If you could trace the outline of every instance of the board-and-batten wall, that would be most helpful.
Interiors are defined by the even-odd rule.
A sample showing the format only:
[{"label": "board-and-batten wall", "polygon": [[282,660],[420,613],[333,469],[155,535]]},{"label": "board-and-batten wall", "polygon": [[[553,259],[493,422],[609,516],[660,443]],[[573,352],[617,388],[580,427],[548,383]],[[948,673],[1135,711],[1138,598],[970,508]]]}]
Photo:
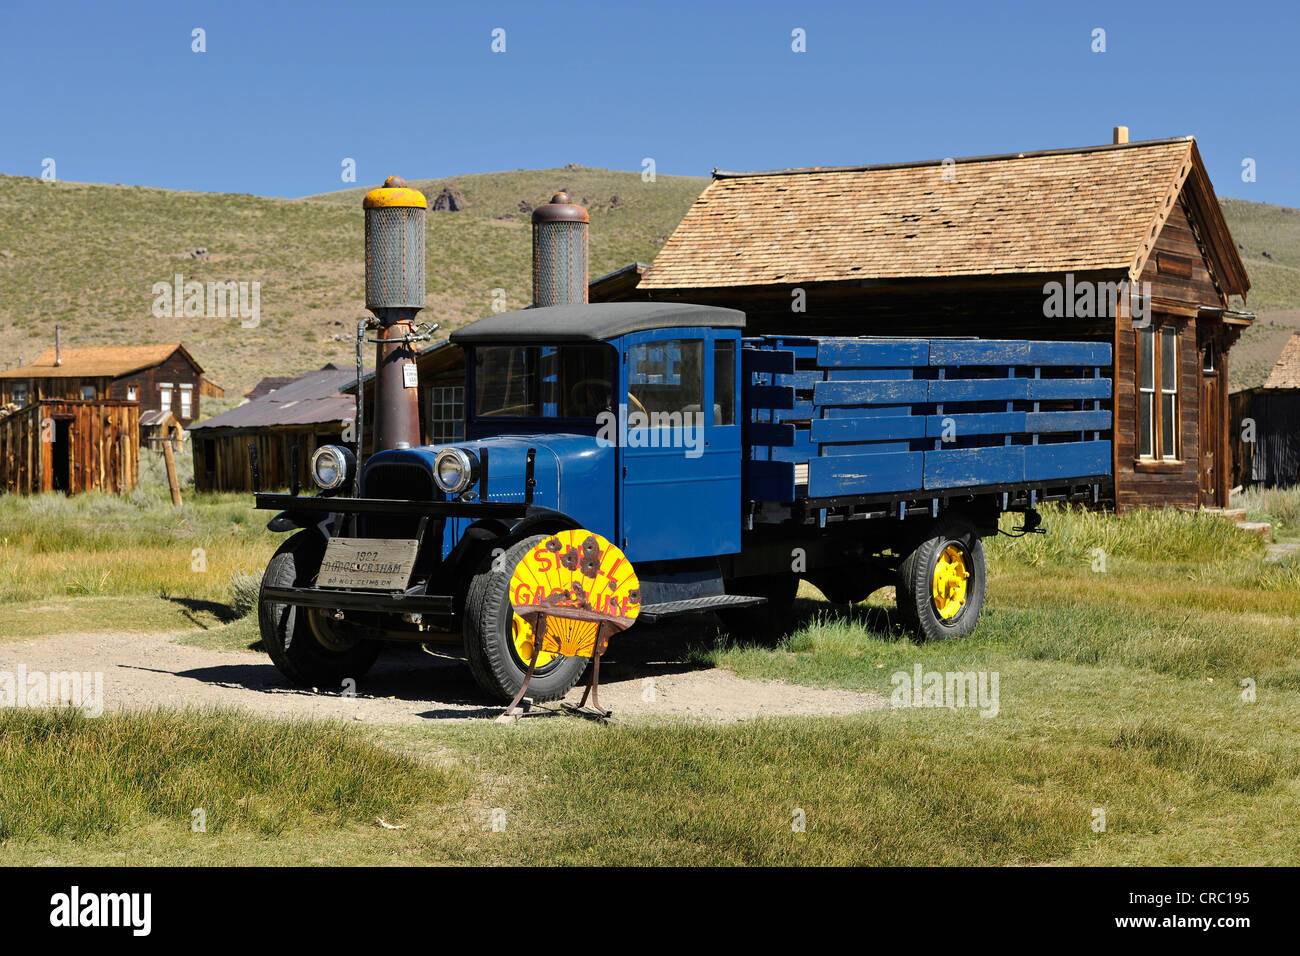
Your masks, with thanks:
[{"label": "board-and-batten wall", "polygon": [[[72,493],[95,490],[119,493],[132,489],[138,484],[139,435],[139,406],[136,402],[102,401],[51,401],[38,403],[0,419],[0,491],[25,494],[62,490]],[[61,472],[66,466],[66,478]]]}]

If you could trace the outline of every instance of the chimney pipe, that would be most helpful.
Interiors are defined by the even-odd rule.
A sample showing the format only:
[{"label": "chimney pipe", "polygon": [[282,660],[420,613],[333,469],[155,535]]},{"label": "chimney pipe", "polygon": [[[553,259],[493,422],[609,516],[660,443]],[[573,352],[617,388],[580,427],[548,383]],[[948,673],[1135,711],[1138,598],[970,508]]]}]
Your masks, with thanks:
[{"label": "chimney pipe", "polygon": [[1113,144],[1127,144],[1129,141],[1129,130],[1127,126],[1115,126],[1113,129]]},{"label": "chimney pipe", "polygon": [[533,248],[533,303],[535,307],[572,304],[586,304],[588,300],[588,237],[590,218],[586,208],[571,202],[568,194],[561,190],[554,195],[549,203],[539,206],[532,214]]},{"label": "chimney pipe", "polygon": [[57,322],[54,327],[55,335],[55,350],[56,352],[54,364],[56,368],[62,366],[61,347],[61,326]]},{"label": "chimney pipe", "polygon": [[428,202],[421,192],[408,188],[401,177],[389,176],[383,187],[367,192],[363,202],[365,213],[366,306],[378,320],[376,371],[374,393],[374,450],[420,446],[418,391],[414,349],[415,317],[423,307],[425,295],[425,218]]}]

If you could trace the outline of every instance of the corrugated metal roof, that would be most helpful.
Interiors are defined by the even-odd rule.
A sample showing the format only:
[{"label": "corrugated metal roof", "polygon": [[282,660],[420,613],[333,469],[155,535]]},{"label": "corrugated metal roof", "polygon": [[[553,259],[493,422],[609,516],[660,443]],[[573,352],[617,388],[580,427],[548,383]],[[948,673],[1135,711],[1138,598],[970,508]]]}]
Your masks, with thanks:
[{"label": "corrugated metal roof", "polygon": [[62,364],[55,365],[55,348],[45,349],[32,364],[0,372],[0,379],[32,378],[118,377],[165,362],[178,349],[184,351],[187,358],[197,367],[199,367],[180,342],[170,343],[121,346],[104,346],[69,348],[62,348]]},{"label": "corrugated metal roof", "polygon": [[1201,167],[1191,136],[1177,139],[935,162],[749,173],[718,173],[685,216],[638,285],[643,291],[874,279],[1029,274],[1112,270],[1137,275],[1156,233],[1190,175]]},{"label": "corrugated metal roof", "polygon": [[328,368],[309,373],[259,398],[192,426],[191,431],[218,428],[252,428],[351,421],[355,413],[355,399],[341,391],[355,382],[355,371]]}]

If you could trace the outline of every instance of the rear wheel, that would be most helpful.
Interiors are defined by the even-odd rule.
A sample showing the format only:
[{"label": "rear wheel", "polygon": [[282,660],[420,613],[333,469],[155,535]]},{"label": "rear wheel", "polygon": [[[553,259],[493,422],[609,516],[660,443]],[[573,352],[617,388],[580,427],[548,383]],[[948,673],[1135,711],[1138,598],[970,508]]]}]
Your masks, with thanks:
[{"label": "rear wheel", "polygon": [[[547,535],[535,535],[515,543],[488,569],[474,576],[467,592],[464,617],[464,645],[471,672],[481,689],[495,700],[509,703],[522,686],[532,649],[532,631],[514,615],[509,592],[510,582],[516,568],[528,552],[547,539]],[[559,700],[579,681],[589,660],[582,657],[567,658],[542,652],[529,687],[529,697],[535,701]]]},{"label": "rear wheel", "polygon": [[[364,639],[365,629],[345,621],[334,621],[329,611],[275,603],[259,596],[258,617],[262,643],[275,665],[286,678],[301,686],[336,687],[349,677],[357,681],[370,670],[382,649],[380,642]],[[319,570],[325,544],[317,534],[304,531],[293,535],[277,551],[268,564],[262,583],[263,587],[310,586]]]},{"label": "rear wheel", "polygon": [[929,640],[943,640],[969,635],[978,624],[986,593],[986,565],[982,542],[973,523],[962,515],[949,513],[935,521],[928,534],[906,557],[900,566],[897,590],[897,605],[902,622]]},{"label": "rear wheel", "polygon": [[798,591],[799,579],[796,574],[777,574],[731,579],[726,582],[725,589],[728,594],[759,596],[767,599],[765,604],[719,611],[718,615],[726,631],[734,638],[741,640],[751,639],[768,644],[776,644],[790,629],[794,621],[793,606]]}]

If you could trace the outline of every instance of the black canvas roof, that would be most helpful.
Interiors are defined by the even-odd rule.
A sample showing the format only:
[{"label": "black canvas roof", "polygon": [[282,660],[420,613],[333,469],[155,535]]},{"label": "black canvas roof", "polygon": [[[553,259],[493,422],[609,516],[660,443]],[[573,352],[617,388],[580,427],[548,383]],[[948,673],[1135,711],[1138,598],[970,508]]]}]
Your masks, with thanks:
[{"label": "black canvas roof", "polygon": [[575,342],[604,341],[630,332],[687,327],[744,328],[745,317],[742,311],[717,307],[676,303],[623,303],[553,306],[520,310],[483,318],[450,334],[450,342],[462,345],[496,341],[549,343],[566,341]]}]

